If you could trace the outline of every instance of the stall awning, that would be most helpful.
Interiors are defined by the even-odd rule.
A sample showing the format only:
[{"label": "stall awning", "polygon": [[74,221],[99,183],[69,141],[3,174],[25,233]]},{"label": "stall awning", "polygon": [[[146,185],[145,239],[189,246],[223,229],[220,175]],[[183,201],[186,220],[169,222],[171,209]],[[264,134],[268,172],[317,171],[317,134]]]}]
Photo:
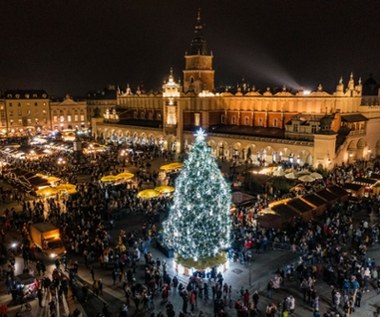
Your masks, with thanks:
[{"label": "stall awning", "polygon": [[379,180],[375,179],[359,177],[360,178],[355,178],[353,182],[351,183],[363,185],[366,186],[371,186],[375,185],[378,181]]}]

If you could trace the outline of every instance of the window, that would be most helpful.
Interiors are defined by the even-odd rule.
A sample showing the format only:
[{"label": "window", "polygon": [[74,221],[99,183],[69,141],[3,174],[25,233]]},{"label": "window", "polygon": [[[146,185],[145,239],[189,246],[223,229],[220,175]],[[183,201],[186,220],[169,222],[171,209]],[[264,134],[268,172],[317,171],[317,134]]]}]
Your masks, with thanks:
[{"label": "window", "polygon": [[9,116],[13,116],[13,111],[12,109],[9,113]]},{"label": "window", "polygon": [[80,117],[80,121],[84,121],[85,120],[84,115],[85,114],[81,114]]},{"label": "window", "polygon": [[21,107],[21,103],[18,103],[18,107]]},{"label": "window", "polygon": [[13,125],[14,122],[15,121],[11,119],[10,121],[10,125]]},{"label": "window", "polygon": [[27,120],[27,124],[30,125],[31,125],[32,121],[31,118],[28,118]]},{"label": "window", "polygon": [[74,117],[74,121],[76,121],[77,123],[78,119],[78,114],[75,114]]},{"label": "window", "polygon": [[46,110],[42,110],[43,115],[46,115]]},{"label": "window", "polygon": [[194,113],[194,125],[196,126],[200,126],[200,113]]},{"label": "window", "polygon": [[258,120],[258,126],[263,126],[263,120],[264,119],[260,118]]},{"label": "window", "polygon": [[12,103],[9,103],[9,107],[12,107]]},{"label": "window", "polygon": [[36,106],[38,106],[38,103],[36,102],[33,104]]},{"label": "window", "polygon": [[234,116],[232,116],[231,120],[231,124],[235,124],[236,122],[236,117]]},{"label": "window", "polygon": [[225,116],[223,113],[221,116],[221,123],[224,124],[225,122]]},{"label": "window", "polygon": [[276,127],[278,127],[278,119],[276,118],[274,118],[273,122],[273,126]]},{"label": "window", "polygon": [[299,125],[298,124],[294,124],[293,127],[293,132],[298,132],[299,130]]},{"label": "window", "polygon": [[249,117],[247,116],[245,116],[244,121],[245,121],[245,125],[249,125]]},{"label": "window", "polygon": [[311,127],[311,131],[312,133],[316,133],[317,131],[317,126],[316,125],[312,125]]},{"label": "window", "polygon": [[72,121],[72,117],[69,113],[67,116],[67,121],[70,122]]},{"label": "window", "polygon": [[156,118],[157,116],[157,120],[161,120],[162,116],[161,117],[161,113],[157,113]]},{"label": "window", "polygon": [[60,122],[64,122],[64,116],[62,114],[60,117]]},{"label": "window", "polygon": [[58,122],[58,117],[59,116],[55,115],[53,117],[53,122]]},{"label": "window", "polygon": [[29,108],[27,111],[27,115],[30,116],[31,112],[31,110]]},{"label": "window", "polygon": [[22,116],[22,110],[20,108],[18,111],[18,116]]}]

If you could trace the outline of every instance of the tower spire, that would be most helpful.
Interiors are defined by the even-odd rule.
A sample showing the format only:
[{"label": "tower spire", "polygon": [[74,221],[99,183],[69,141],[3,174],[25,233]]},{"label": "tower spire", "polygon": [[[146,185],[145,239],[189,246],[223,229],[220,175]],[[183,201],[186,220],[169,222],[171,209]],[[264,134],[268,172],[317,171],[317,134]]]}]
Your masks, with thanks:
[{"label": "tower spire", "polygon": [[204,26],[201,20],[201,10],[199,9],[198,8],[197,15],[194,31],[194,36],[190,44],[190,49],[188,53],[191,55],[208,55],[207,44],[206,40],[204,39],[203,32],[203,26]]}]

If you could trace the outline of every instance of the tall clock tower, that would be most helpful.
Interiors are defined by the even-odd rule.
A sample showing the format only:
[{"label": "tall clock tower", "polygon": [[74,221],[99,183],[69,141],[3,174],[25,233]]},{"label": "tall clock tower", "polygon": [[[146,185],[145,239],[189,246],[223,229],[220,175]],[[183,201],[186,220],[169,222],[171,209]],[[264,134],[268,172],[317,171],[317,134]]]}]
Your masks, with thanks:
[{"label": "tall clock tower", "polygon": [[176,153],[180,153],[182,150],[183,128],[183,119],[182,112],[179,106],[179,101],[181,94],[181,85],[175,82],[172,69],[170,69],[170,73],[168,81],[163,85],[163,98],[164,134],[171,137],[167,138],[168,140],[168,148],[173,151],[174,149]]},{"label": "tall clock tower", "polygon": [[183,71],[183,83],[184,93],[193,92],[198,95],[202,91],[208,91],[212,92],[214,89],[214,71],[212,66],[213,56],[207,49],[207,43],[203,35],[203,25],[201,21],[200,9],[197,15],[197,19],[194,32],[194,36],[190,44],[190,50],[185,53],[185,68]]}]

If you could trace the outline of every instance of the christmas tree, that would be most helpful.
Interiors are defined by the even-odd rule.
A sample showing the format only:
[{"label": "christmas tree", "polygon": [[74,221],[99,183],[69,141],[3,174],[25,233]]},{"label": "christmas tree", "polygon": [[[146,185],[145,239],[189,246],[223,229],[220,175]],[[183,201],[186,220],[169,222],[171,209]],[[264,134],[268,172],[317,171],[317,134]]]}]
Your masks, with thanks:
[{"label": "christmas tree", "polygon": [[208,262],[213,258],[220,257],[224,250],[229,247],[231,225],[230,212],[231,200],[230,187],[225,180],[218,167],[215,159],[211,154],[210,149],[205,141],[205,133],[201,128],[196,135],[196,140],[180,174],[176,181],[176,190],[174,194],[173,204],[169,212],[168,220],[163,224],[165,242],[174,249],[177,257],[185,260],[190,260],[191,263]]}]

